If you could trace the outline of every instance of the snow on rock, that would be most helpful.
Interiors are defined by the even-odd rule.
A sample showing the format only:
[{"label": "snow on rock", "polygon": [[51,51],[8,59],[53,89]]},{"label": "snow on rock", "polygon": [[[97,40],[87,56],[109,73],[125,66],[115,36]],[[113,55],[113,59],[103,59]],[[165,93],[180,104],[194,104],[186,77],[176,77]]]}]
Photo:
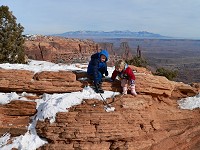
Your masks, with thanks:
[{"label": "snow on rock", "polygon": [[184,98],[178,101],[179,107],[182,109],[187,109],[192,110],[196,108],[200,108],[200,92],[198,95],[191,97]]}]

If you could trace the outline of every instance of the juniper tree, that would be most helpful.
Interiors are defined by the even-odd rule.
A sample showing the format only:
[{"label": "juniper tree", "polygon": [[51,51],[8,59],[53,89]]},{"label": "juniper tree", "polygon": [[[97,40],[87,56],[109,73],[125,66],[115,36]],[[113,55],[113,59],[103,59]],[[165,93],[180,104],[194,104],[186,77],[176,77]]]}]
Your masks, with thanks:
[{"label": "juniper tree", "polygon": [[22,35],[22,33],[24,29],[21,25],[16,23],[16,18],[9,9],[9,7],[7,6],[3,6],[3,4],[0,8],[0,63],[7,63],[5,62],[14,63],[25,63],[25,58],[24,47],[23,45],[25,41]]}]

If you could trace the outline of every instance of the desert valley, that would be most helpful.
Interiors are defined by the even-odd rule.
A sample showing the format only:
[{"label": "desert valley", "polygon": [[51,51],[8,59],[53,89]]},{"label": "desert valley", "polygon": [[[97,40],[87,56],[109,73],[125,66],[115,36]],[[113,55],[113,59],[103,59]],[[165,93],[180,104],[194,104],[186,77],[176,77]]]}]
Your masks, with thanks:
[{"label": "desert valley", "polygon": [[[5,93],[1,94],[0,116],[1,120],[0,135],[0,148],[3,150],[19,149],[38,150],[55,150],[59,149],[66,150],[73,150],[80,149],[91,150],[95,149],[100,150],[114,150],[118,149],[139,150],[151,149],[156,150],[160,149],[167,150],[171,149],[192,150],[198,150],[200,146],[200,126],[199,109],[200,105],[199,98],[200,87],[199,83],[187,84],[180,82],[171,81],[162,76],[154,76],[151,71],[146,68],[130,66],[135,73],[136,77],[136,90],[138,94],[136,97],[130,94],[126,95],[121,95],[120,81],[116,81],[112,83],[105,77],[102,88],[106,91],[102,97],[91,89],[92,82],[86,78],[86,72],[87,64],[92,54],[107,46],[111,56],[109,63],[109,77],[113,70],[112,64],[117,58],[126,57],[136,54],[130,43],[130,52],[125,49],[126,55],[116,55],[117,49],[113,48],[111,42],[95,42],[87,39],[77,39],[49,36],[31,36],[25,41],[26,53],[29,59],[27,65],[17,64],[1,64],[0,76],[1,80],[0,90]],[[170,51],[163,52],[163,55],[156,55],[159,49],[153,53],[148,51],[151,47],[147,45],[148,49],[140,43],[136,43],[135,46],[140,44],[143,55],[156,64],[156,61],[161,62],[166,66],[164,54]],[[123,48],[119,53],[123,54]]]}]

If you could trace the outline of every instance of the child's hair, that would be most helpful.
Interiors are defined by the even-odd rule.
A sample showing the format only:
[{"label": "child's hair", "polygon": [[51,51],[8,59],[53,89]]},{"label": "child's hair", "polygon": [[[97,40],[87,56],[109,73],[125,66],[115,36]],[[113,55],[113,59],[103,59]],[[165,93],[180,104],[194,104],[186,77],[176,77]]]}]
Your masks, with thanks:
[{"label": "child's hair", "polygon": [[115,67],[120,68],[118,67],[123,68],[124,68],[126,64],[125,61],[121,60],[119,60],[115,63]]}]

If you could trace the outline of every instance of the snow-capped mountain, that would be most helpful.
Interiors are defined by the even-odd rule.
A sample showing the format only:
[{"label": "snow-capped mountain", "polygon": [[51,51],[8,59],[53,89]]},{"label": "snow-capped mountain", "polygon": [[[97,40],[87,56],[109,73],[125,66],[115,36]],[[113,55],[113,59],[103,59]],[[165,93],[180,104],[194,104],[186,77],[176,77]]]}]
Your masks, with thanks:
[{"label": "snow-capped mountain", "polygon": [[125,31],[111,31],[107,32],[103,31],[71,31],[59,34],[54,34],[54,36],[58,36],[74,38],[160,38],[158,39],[167,38],[171,38],[169,37],[158,34],[152,33],[145,31],[134,32],[127,30]]}]

